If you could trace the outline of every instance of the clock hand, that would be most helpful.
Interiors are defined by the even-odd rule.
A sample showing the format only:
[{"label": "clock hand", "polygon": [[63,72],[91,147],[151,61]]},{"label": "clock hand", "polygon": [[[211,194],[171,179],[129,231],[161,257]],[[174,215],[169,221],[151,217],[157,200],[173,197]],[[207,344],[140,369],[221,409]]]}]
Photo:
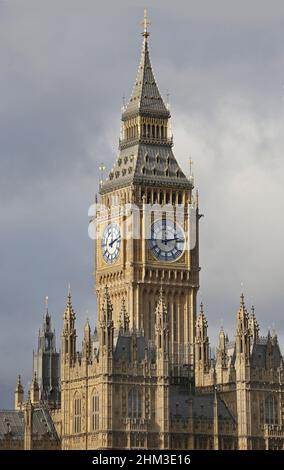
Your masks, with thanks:
[{"label": "clock hand", "polygon": [[119,238],[118,236],[116,239],[112,240],[109,244],[110,247],[112,247],[112,246]]},{"label": "clock hand", "polygon": [[168,243],[166,242],[175,241],[180,242],[184,242],[184,239],[179,239],[175,237],[176,238],[166,239],[162,241],[166,244]]}]

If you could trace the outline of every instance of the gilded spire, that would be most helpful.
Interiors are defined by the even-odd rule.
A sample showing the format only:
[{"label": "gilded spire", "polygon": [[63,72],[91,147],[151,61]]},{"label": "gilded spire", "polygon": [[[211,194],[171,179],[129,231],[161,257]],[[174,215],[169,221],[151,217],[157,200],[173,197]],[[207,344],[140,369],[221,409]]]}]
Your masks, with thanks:
[{"label": "gilded spire", "polygon": [[122,122],[119,143],[119,153],[109,174],[108,178],[100,177],[100,195],[119,187],[127,186],[131,184],[152,183],[154,178],[156,184],[166,184],[175,187],[193,188],[193,179],[189,180],[180,167],[172,151],[173,140],[170,123],[170,112],[169,108],[161,96],[154,74],[150,58],[149,47],[149,23],[147,13],[145,10],[143,24],[143,42],[140,63],[130,98],[122,108]]},{"label": "gilded spire", "polygon": [[130,99],[124,108],[122,119],[124,121],[132,117],[139,115],[168,119],[170,115],[169,111],[162,98],[157,85],[154,75],[150,59],[148,41],[149,33],[148,29],[149,23],[147,16],[147,10],[145,10],[143,24],[143,42],[141,58],[136,79]]},{"label": "gilded spire", "polygon": [[143,25],[143,34],[142,32],[143,37],[147,39],[149,36],[148,26],[151,24],[148,20],[147,11],[146,7],[144,10],[144,18],[142,23]]}]

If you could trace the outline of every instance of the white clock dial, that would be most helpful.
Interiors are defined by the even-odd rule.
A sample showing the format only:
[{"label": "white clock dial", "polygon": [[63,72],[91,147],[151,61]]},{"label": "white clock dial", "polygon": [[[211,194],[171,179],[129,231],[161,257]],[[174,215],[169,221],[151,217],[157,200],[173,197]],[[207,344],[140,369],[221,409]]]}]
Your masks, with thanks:
[{"label": "white clock dial", "polygon": [[150,250],[154,257],[159,260],[168,262],[173,261],[180,257],[184,251],[185,241],[185,236],[183,231],[181,227],[173,221],[165,219],[161,219],[153,223],[151,227],[151,237],[149,243]]},{"label": "white clock dial", "polygon": [[118,257],[120,252],[121,240],[121,235],[119,226],[115,223],[111,223],[105,227],[103,234],[101,245],[103,258],[108,263],[113,263]]}]

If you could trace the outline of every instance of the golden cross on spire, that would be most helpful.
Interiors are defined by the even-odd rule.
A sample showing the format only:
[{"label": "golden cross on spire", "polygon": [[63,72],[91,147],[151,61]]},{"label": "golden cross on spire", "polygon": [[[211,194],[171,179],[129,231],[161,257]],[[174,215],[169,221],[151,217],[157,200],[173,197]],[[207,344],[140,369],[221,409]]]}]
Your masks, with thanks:
[{"label": "golden cross on spire", "polygon": [[145,38],[147,38],[149,35],[148,27],[151,23],[148,21],[147,10],[145,7],[144,12],[144,18],[142,23],[141,23],[143,26],[143,33],[142,33]]},{"label": "golden cross on spire", "polygon": [[190,157],[189,160],[190,172],[190,176],[192,176],[192,173],[193,161]]}]

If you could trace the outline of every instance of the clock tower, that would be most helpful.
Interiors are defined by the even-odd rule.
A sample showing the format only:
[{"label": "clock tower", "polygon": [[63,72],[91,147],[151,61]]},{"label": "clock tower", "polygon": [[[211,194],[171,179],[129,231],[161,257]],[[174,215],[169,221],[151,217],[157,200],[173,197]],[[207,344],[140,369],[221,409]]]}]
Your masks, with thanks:
[{"label": "clock tower", "polygon": [[170,123],[170,110],[161,97],[154,75],[150,59],[148,22],[145,16],[141,58],[131,97],[122,110],[122,121],[118,155],[108,178],[100,183],[100,199],[96,211],[95,282],[98,301],[98,312],[101,312],[104,293],[107,286],[113,308],[114,329],[119,329],[122,315],[126,309],[131,328],[142,331],[147,339],[155,341],[155,313],[162,285],[168,316],[169,342],[169,353],[176,364],[193,364],[193,350],[196,310],[196,299],[199,283],[198,228],[198,200],[193,195],[193,176],[186,177],[174,155]]}]

